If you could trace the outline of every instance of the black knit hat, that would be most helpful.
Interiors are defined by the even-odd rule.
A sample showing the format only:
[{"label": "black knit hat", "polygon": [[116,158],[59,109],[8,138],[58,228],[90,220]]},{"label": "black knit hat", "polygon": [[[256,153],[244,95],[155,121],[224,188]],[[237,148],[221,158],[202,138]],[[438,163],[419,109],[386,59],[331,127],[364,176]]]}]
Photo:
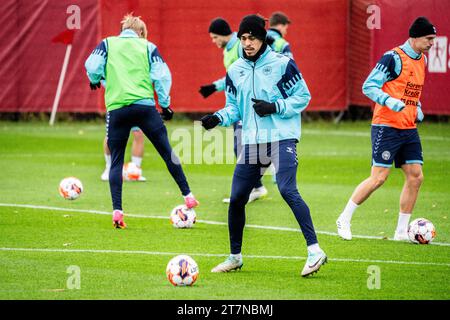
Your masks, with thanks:
[{"label": "black knit hat", "polygon": [[230,27],[228,23],[224,19],[220,18],[215,18],[211,23],[209,27],[209,33],[213,33],[219,35],[226,36],[231,34],[232,32]]},{"label": "black knit hat", "polygon": [[413,23],[410,28],[409,31],[409,35],[411,38],[415,38],[422,37],[427,35],[436,34],[436,29],[430,22],[427,18],[423,17],[418,17]]},{"label": "black knit hat", "polygon": [[238,33],[237,35],[239,39],[244,33],[249,33],[255,37],[260,40],[265,41],[266,36],[265,21],[263,18],[257,15],[249,15],[244,17],[240,24]]}]

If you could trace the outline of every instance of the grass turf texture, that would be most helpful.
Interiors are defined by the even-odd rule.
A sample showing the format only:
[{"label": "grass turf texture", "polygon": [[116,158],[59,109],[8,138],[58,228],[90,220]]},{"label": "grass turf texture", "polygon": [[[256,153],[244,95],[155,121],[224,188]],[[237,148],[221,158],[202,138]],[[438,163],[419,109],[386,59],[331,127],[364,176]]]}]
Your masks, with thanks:
[{"label": "grass turf texture", "polygon": [[[300,192],[310,207],[320,243],[331,260],[315,276],[306,279],[299,276],[306,254],[305,241],[299,232],[248,227],[244,233],[244,266],[241,271],[227,274],[211,274],[210,269],[223,260],[229,249],[227,224],[211,224],[199,221],[191,230],[177,230],[170,226],[168,216],[171,209],[182,202],[178,189],[152,145],[146,140],[143,170],[147,183],[124,183],[123,203],[126,213],[148,216],[167,216],[167,219],[127,217],[128,230],[116,230],[112,228],[110,215],[87,213],[82,210],[95,210],[108,213],[112,210],[108,184],[99,180],[104,164],[102,152],[104,123],[63,123],[50,127],[45,123],[22,123],[0,122],[0,164],[4,171],[0,178],[0,203],[58,207],[74,210],[69,212],[0,205],[0,299],[446,299],[450,299],[450,246],[418,245],[381,239],[385,237],[392,238],[397,221],[399,196],[403,183],[402,170],[393,170],[386,184],[357,210],[352,221],[352,232],[357,235],[375,236],[379,239],[356,238],[348,243],[327,232],[336,233],[335,221],[356,185],[369,175],[370,167],[370,124],[365,122],[335,125],[327,123],[303,123],[303,137],[298,147],[299,157],[298,183]],[[419,127],[424,151],[424,180],[412,220],[420,216],[430,219],[437,228],[436,243],[450,243],[448,218],[450,193],[448,170],[450,163],[450,125],[425,123]],[[197,219],[226,223],[228,206],[220,201],[229,194],[234,165],[189,164],[184,166],[191,188],[202,204],[197,210]],[[263,180],[269,191],[268,197],[247,206],[247,224],[298,229],[295,218],[271,181],[270,175]],[[190,254],[198,263],[201,274],[194,286],[189,288],[174,288],[165,278],[165,268],[171,257],[182,253]],[[76,176],[82,181],[85,189],[81,197],[73,202],[62,199],[56,191],[60,180],[67,176]],[[81,289],[67,289],[67,268],[74,265],[81,269]],[[380,289],[368,290],[368,266],[380,267]],[[168,122],[169,136],[178,129],[194,130],[191,122]],[[6,248],[26,248],[38,251],[4,250]],[[202,147],[207,148],[210,142],[204,141]]]}]

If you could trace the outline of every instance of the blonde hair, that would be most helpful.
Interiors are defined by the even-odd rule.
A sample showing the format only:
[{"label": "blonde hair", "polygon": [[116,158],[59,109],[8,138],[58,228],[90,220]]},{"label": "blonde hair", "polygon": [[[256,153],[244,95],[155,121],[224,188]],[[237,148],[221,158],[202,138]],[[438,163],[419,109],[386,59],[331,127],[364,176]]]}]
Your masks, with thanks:
[{"label": "blonde hair", "polygon": [[140,15],[139,17],[133,16],[133,13],[129,13],[123,17],[123,19],[121,22],[122,27],[122,31],[126,29],[131,29],[137,33],[139,37],[146,39],[147,37],[147,29],[146,24],[142,21]]}]

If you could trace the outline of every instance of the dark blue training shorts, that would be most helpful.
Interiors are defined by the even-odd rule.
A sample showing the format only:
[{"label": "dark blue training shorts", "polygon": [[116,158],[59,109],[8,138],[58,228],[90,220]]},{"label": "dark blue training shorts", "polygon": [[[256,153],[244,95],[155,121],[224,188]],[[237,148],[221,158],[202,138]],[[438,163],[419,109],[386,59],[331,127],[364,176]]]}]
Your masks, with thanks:
[{"label": "dark blue training shorts", "polygon": [[372,126],[371,132],[372,146],[372,166],[385,167],[392,167],[392,164],[395,160],[395,167],[398,168],[405,164],[423,164],[423,158],[421,142],[417,129],[399,129],[383,126]]}]

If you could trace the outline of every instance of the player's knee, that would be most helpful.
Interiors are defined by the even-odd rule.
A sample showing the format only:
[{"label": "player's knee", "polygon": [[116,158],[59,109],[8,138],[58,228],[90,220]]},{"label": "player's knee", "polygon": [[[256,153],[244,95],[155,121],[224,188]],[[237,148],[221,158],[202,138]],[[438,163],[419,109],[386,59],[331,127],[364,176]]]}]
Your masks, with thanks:
[{"label": "player's knee", "polygon": [[415,186],[419,186],[423,183],[424,177],[423,173],[422,172],[419,172],[409,175],[408,180],[409,183],[415,185]]},{"label": "player's knee", "polygon": [[236,194],[232,194],[230,198],[230,207],[243,207],[247,203],[249,194],[247,195],[243,193],[234,193]]},{"label": "player's knee", "polygon": [[424,180],[424,176],[423,173],[421,173],[418,178],[420,182],[420,184],[422,184]]},{"label": "player's knee", "polygon": [[372,176],[372,181],[375,187],[376,188],[377,188],[383,185],[386,181],[388,177],[389,176],[384,174],[380,174],[373,177]]},{"label": "player's knee", "polygon": [[239,210],[245,207],[246,204],[248,200],[247,198],[247,201],[242,198],[230,198],[230,202],[229,209],[233,211]]}]

